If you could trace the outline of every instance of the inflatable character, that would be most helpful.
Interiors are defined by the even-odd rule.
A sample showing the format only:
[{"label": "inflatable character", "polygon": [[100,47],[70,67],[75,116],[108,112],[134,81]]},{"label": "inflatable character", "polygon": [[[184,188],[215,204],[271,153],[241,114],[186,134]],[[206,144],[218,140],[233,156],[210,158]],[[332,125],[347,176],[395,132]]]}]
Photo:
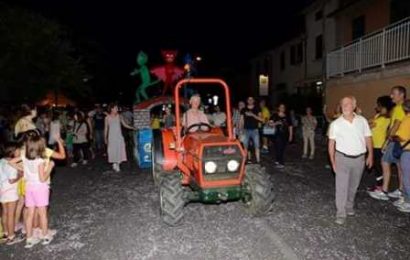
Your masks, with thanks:
[{"label": "inflatable character", "polygon": [[148,57],[144,52],[140,51],[137,57],[137,63],[139,66],[139,68],[135,68],[130,74],[132,76],[136,76],[137,74],[141,74],[140,75],[141,82],[137,89],[136,94],[136,102],[134,103],[140,103],[144,98],[144,100],[148,99],[148,96],[146,90],[149,87],[158,83],[159,81],[160,80],[155,81],[151,81],[150,71],[148,69],[146,65],[148,60]]},{"label": "inflatable character", "polygon": [[166,63],[162,66],[157,67],[151,70],[151,72],[164,82],[164,85],[162,95],[165,95],[168,90],[174,91],[173,90],[174,86],[174,82],[183,76],[184,70],[178,67],[174,64],[177,55],[177,51],[173,50],[162,50],[161,52],[165,62]]}]

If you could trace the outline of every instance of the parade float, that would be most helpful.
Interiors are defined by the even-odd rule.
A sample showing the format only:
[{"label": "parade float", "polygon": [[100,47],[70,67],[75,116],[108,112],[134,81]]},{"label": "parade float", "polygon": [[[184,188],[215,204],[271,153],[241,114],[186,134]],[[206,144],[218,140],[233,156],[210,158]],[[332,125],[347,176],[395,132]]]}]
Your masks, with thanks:
[{"label": "parade float", "polygon": [[[134,145],[135,143],[134,153],[137,163],[140,168],[150,168],[152,163],[151,158],[152,128],[151,130],[151,111],[158,107],[170,106],[174,103],[171,96],[166,96],[167,94],[172,92],[176,81],[184,75],[184,70],[175,64],[175,60],[177,55],[177,51],[171,50],[162,50],[161,53],[165,63],[150,70],[147,65],[148,61],[148,55],[141,50],[137,56],[137,67],[129,74],[132,76],[139,76],[138,85],[135,98],[135,104],[133,108],[134,118],[134,126],[137,130],[134,136]],[[148,90],[150,88],[161,86],[161,81],[163,86],[162,96],[158,97],[149,97]],[[152,79],[151,74],[155,75],[158,79],[154,80]]]}]

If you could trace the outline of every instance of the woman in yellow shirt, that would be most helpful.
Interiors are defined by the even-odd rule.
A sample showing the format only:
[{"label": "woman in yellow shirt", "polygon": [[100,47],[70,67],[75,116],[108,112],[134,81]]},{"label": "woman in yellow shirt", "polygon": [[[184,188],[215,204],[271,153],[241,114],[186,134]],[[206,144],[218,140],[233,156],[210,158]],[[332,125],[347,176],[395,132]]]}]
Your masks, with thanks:
[{"label": "woman in yellow shirt", "polygon": [[401,122],[396,134],[397,139],[399,140],[403,148],[403,152],[400,158],[400,166],[402,171],[403,191],[404,200],[399,199],[399,200],[393,204],[397,206],[398,210],[403,212],[410,213],[410,142],[410,99],[407,99],[403,104],[403,109],[406,115]]},{"label": "woman in yellow shirt", "polygon": [[390,111],[393,105],[389,96],[382,96],[377,99],[376,115],[374,117],[369,123],[372,131],[373,148],[374,160],[374,166],[373,171],[375,175],[375,180],[376,184],[368,188],[369,192],[382,188],[383,180],[383,175],[381,163],[382,153],[382,149],[386,140],[389,126],[390,124]]}]

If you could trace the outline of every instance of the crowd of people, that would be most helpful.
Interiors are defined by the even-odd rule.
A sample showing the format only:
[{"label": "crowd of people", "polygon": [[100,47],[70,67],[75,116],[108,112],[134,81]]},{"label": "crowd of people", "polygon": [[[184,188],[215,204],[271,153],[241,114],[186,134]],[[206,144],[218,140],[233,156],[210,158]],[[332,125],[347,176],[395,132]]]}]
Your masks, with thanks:
[{"label": "crowd of people", "polygon": [[[343,97],[331,115],[324,106],[323,113],[327,123],[325,134],[328,140],[328,148],[330,167],[336,175],[336,224],[344,224],[347,216],[354,216],[354,199],[364,171],[365,165],[374,178],[374,184],[368,188],[368,194],[373,198],[381,200],[398,199],[392,203],[402,212],[410,213],[410,100],[406,100],[406,88],[401,86],[394,86],[391,91],[390,95],[382,96],[377,99],[374,117],[368,120],[363,116],[354,96]],[[285,168],[285,152],[287,145],[293,142],[297,135],[296,131],[301,130],[303,142],[303,152],[300,158],[313,160],[315,156],[315,138],[318,126],[318,120],[313,114],[312,107],[306,107],[305,114],[298,119],[293,113],[289,113],[285,104],[281,103],[273,110],[268,109],[264,100],[260,101],[258,106],[254,97],[247,97],[246,102],[240,101],[233,111],[232,117],[235,134],[248,152],[247,160],[248,164],[261,162],[261,153],[268,153],[271,143],[274,151],[274,166],[280,169]],[[184,114],[183,125],[192,131],[190,126],[204,123],[208,126],[210,121],[207,114],[200,110],[200,96],[193,96],[190,101],[191,108]],[[399,178],[399,186],[393,191],[389,193],[392,163],[396,165]]]},{"label": "crowd of people", "polygon": [[[26,240],[26,248],[30,248],[39,243],[46,245],[51,242],[57,231],[48,227],[48,209],[52,174],[55,163],[64,162],[71,167],[79,167],[85,165],[97,155],[107,158],[114,171],[119,172],[121,163],[127,161],[127,150],[133,150],[133,116],[129,108],[121,110],[115,103],[107,106],[96,105],[93,109],[86,112],[74,108],[61,110],[53,109],[46,111],[27,105],[21,107],[19,116],[14,113],[0,113],[0,140],[2,144],[0,166],[0,201],[2,205],[1,226],[3,231],[0,241],[10,245]],[[369,187],[368,194],[373,198],[380,200],[398,199],[392,203],[401,211],[410,213],[410,100],[406,99],[406,89],[400,86],[392,87],[390,96],[382,96],[377,99],[376,114],[369,121],[362,116],[355,97],[343,97],[332,115],[323,110],[328,124],[326,134],[328,141],[329,164],[336,176],[336,224],[344,224],[348,216],[354,216],[354,198],[366,166],[374,177],[374,185]],[[234,134],[241,142],[248,153],[247,164],[261,163],[261,153],[268,153],[273,147],[274,167],[281,169],[285,167],[285,148],[299,136],[303,141],[303,151],[300,155],[302,159],[315,159],[315,142],[319,122],[310,107],[306,107],[304,115],[298,117],[289,111],[284,103],[278,104],[275,109],[269,109],[264,99],[257,103],[254,97],[248,97],[245,102],[240,100],[232,113],[232,119]],[[182,116],[182,124],[186,133],[213,127],[226,127],[227,115],[217,106],[203,110],[200,95],[194,95],[189,99],[190,107]],[[161,115],[152,117],[152,128],[171,127],[175,126],[175,117],[172,113],[171,107],[165,106]],[[392,172],[391,165],[396,165],[399,181],[398,188],[389,193]]]},{"label": "crowd of people", "polygon": [[46,245],[52,241],[58,230],[48,228],[48,211],[51,183],[51,176],[55,163],[65,164],[74,167],[85,165],[97,155],[107,158],[114,171],[119,172],[121,163],[127,161],[126,146],[133,146],[132,124],[133,116],[130,109],[124,109],[120,114],[119,107],[115,104],[103,106],[97,104],[94,108],[86,113],[76,108],[41,110],[31,105],[22,105],[18,113],[1,113],[0,120],[0,140],[1,144],[0,177],[0,201],[2,205],[0,243],[11,245],[26,240],[25,248],[30,248],[39,243]]}]

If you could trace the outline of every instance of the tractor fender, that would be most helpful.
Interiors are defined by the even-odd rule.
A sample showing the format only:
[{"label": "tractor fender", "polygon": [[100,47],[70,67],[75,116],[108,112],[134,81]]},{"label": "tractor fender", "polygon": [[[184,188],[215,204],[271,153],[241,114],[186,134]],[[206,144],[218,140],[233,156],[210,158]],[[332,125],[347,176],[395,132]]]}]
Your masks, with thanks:
[{"label": "tractor fender", "polygon": [[177,165],[177,156],[175,148],[175,140],[174,135],[171,129],[165,129],[161,130],[153,130],[153,140],[154,150],[153,159],[157,165],[165,171],[172,171]]}]

